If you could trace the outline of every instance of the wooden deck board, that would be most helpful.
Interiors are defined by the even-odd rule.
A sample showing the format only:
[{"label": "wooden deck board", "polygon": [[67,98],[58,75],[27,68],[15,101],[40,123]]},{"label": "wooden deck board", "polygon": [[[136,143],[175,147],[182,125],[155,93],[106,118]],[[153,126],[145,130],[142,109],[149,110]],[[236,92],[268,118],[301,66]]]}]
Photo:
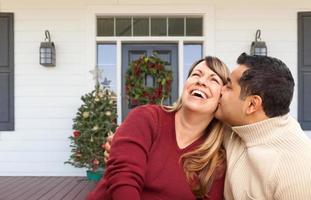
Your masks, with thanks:
[{"label": "wooden deck board", "polygon": [[89,192],[95,187],[96,183],[87,180],[86,177],[11,177],[0,177],[0,200],[84,200]]},{"label": "wooden deck board", "polygon": [[72,178],[70,183],[65,186],[61,192],[59,192],[50,199],[51,200],[56,200],[63,199],[63,197],[67,195],[76,185],[77,184],[77,180],[76,178]]},{"label": "wooden deck board", "polygon": [[81,199],[81,200],[85,198],[87,196],[88,192],[92,190],[96,185],[96,183],[94,182],[88,182],[86,187],[80,192],[76,198],[77,199]]},{"label": "wooden deck board", "polygon": [[55,187],[51,189],[51,190],[40,197],[40,200],[49,200],[53,198],[57,193],[61,193],[61,191],[67,191],[63,189],[67,184],[71,184],[72,180],[73,179],[64,178],[62,182],[60,183]]},{"label": "wooden deck board", "polygon": [[88,181],[85,179],[80,179],[82,180],[77,180],[77,182],[76,186],[72,188],[72,189],[69,193],[68,192],[66,196],[64,196],[63,200],[73,200],[71,199],[79,200],[83,200],[81,199],[77,199],[77,197],[82,190],[87,186]]},{"label": "wooden deck board", "polygon": [[16,182],[19,182],[23,180],[23,178],[21,177],[15,177],[17,178],[11,177],[12,178],[8,180],[7,183],[8,184],[2,184],[4,185],[0,187],[0,194],[5,191],[9,188],[13,186],[12,185],[16,184]]},{"label": "wooden deck board", "polygon": [[45,185],[46,183],[50,181],[50,177],[38,177],[38,181],[37,179],[36,184],[32,185],[30,189],[29,187],[28,190],[17,197],[16,198],[15,200],[19,200],[30,199],[31,196],[40,191],[41,187]]},{"label": "wooden deck board", "polygon": [[18,180],[9,185],[4,189],[1,192],[1,196],[3,199],[7,199],[9,195],[16,193],[14,192],[19,192],[17,191],[23,188],[21,187],[28,185],[30,182],[31,184],[31,177],[25,177],[24,179]]},{"label": "wooden deck board", "polygon": [[25,185],[21,185],[21,186],[16,192],[12,193],[8,190],[9,195],[6,198],[6,200],[15,200],[19,198],[25,198],[26,195],[29,190],[30,192],[33,188],[37,188],[39,186],[47,180],[47,178],[37,178],[33,177],[29,180],[29,184]]}]

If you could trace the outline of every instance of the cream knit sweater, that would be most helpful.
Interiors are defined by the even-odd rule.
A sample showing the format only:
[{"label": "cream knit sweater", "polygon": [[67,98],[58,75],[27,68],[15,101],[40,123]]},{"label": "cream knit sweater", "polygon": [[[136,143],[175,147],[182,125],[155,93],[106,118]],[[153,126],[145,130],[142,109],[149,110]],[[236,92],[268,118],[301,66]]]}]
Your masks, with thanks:
[{"label": "cream knit sweater", "polygon": [[311,140],[305,135],[297,121],[289,115],[284,116],[272,118],[256,123],[244,126],[232,127],[233,132],[226,135],[224,144],[227,152],[227,170],[224,195],[226,200],[244,200],[248,199],[265,200],[275,199],[290,200],[311,200]]}]

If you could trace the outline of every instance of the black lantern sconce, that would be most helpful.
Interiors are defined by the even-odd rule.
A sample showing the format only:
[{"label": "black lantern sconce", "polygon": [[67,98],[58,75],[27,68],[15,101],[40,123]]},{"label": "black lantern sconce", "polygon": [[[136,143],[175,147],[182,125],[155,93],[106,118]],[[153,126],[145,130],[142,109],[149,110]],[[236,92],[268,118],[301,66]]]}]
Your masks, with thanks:
[{"label": "black lantern sconce", "polygon": [[258,29],[256,32],[255,41],[252,42],[251,47],[250,54],[253,55],[267,56],[267,47],[264,41],[261,41],[260,34],[261,36],[261,30]]},{"label": "black lantern sconce", "polygon": [[56,57],[55,46],[53,42],[51,42],[51,39],[50,34],[48,30],[46,30],[45,33],[45,42],[41,42],[40,47],[40,64],[44,66],[55,66],[56,62]]}]

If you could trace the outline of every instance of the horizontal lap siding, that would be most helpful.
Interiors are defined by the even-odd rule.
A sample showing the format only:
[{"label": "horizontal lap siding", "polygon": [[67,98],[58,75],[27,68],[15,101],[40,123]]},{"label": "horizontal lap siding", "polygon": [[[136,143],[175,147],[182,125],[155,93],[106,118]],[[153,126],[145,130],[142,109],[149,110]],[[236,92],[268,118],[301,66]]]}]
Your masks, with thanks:
[{"label": "horizontal lap siding", "polygon": [[[82,5],[82,1],[29,1],[21,2],[5,0],[1,2],[1,8],[9,10],[15,14],[15,112],[15,132],[1,132],[0,149],[0,175],[62,175],[66,176],[73,175],[85,175],[85,171],[63,163],[69,158],[71,149],[68,137],[72,134],[72,119],[81,103],[80,97],[92,87],[92,77],[89,71],[95,67],[85,63],[85,9]],[[39,50],[40,42],[44,41],[44,30],[49,30],[53,41],[56,46],[56,67],[48,68],[39,65]]]}]

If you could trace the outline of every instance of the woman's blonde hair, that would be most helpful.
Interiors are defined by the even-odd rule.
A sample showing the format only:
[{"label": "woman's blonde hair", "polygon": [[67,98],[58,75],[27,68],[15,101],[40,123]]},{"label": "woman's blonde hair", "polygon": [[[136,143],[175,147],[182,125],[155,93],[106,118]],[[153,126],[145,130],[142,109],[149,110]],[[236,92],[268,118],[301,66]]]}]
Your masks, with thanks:
[{"label": "woman's blonde hair", "polygon": [[[196,196],[201,198],[206,197],[211,187],[214,180],[224,175],[226,168],[226,159],[225,152],[222,146],[223,134],[225,125],[214,117],[208,126],[205,131],[206,138],[203,144],[196,149],[181,156],[181,160],[186,176],[190,184],[192,191]],[[190,70],[189,69],[188,77],[190,76],[193,70],[200,62],[205,61],[207,66],[219,76],[222,80],[225,85],[227,82],[227,78],[229,75],[229,71],[226,65],[219,59],[215,57],[208,56],[203,59],[201,59],[194,63]],[[166,111],[171,112],[175,112],[179,110],[182,106],[182,101],[180,97],[173,106],[162,106]]]}]

